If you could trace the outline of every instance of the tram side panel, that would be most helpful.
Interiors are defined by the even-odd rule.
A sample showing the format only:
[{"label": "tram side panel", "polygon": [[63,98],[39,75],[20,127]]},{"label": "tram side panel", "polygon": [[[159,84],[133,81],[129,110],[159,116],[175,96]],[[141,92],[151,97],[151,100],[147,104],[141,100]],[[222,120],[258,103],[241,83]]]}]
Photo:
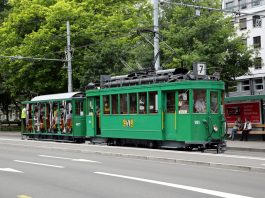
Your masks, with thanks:
[{"label": "tram side panel", "polygon": [[102,137],[120,138],[137,139],[159,140],[163,140],[163,135],[161,121],[161,116],[160,114],[148,115],[141,115],[137,114],[139,115],[103,115],[101,118],[101,133]]}]

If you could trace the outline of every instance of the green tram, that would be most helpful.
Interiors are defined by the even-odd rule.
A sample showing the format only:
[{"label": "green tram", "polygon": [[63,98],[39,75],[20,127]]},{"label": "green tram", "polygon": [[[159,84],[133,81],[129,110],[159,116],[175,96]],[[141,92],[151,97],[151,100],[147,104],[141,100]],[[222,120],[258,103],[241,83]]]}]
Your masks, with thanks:
[{"label": "green tram", "polygon": [[[22,136],[37,139],[47,139],[67,141],[76,141],[81,142],[88,139],[93,143],[102,142],[112,145],[118,145],[131,144],[144,145],[150,147],[175,148],[181,148],[190,149],[197,148],[201,150],[215,148],[219,153],[225,146],[225,121],[223,111],[224,93],[224,83],[213,76],[205,76],[199,79],[189,72],[183,74],[174,69],[149,72],[135,73],[130,75],[118,76],[113,77],[107,76],[103,76],[99,88],[92,83],[88,85],[85,95],[79,92],[39,96],[34,98],[30,101],[24,102],[27,107],[27,116],[26,125],[22,130]],[[71,113],[71,122],[68,118]]]},{"label": "green tram", "polygon": [[49,95],[44,95],[35,97],[30,101],[26,101],[21,104],[26,105],[26,126],[22,126],[22,138],[27,137],[31,139],[41,139],[58,140],[67,141],[84,142],[86,137],[85,106],[85,98],[83,93],[77,92],[70,93],[66,93]]},{"label": "green tram", "polygon": [[214,77],[206,76],[202,79],[199,79],[190,73],[180,74],[174,69],[154,72],[112,77],[105,76],[101,83],[100,89],[90,89],[86,91],[87,115],[86,122],[87,135],[92,142],[105,141],[109,144],[120,145],[128,143],[143,144],[149,147],[182,148],[190,149],[197,148],[203,150],[209,148],[216,148],[219,153],[225,146],[224,136],[225,134],[225,119],[223,113],[224,93],[224,83]]}]

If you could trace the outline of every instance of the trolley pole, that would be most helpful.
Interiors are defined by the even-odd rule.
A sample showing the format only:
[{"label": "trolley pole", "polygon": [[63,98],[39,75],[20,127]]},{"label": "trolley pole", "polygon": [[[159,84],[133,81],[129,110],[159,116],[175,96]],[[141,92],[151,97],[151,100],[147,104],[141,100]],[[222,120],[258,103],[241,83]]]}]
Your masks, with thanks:
[{"label": "trolley pole", "polygon": [[153,13],[154,17],[153,15],[154,21],[154,56],[155,66],[155,70],[159,70],[160,68],[160,58],[159,41],[159,0],[154,0],[154,9]]},{"label": "trolley pole", "polygon": [[66,26],[67,24],[67,56],[68,70],[67,68],[68,74],[68,92],[73,92],[72,79],[72,68],[71,57],[72,59],[71,54],[71,50],[70,35],[70,25],[68,20]]}]

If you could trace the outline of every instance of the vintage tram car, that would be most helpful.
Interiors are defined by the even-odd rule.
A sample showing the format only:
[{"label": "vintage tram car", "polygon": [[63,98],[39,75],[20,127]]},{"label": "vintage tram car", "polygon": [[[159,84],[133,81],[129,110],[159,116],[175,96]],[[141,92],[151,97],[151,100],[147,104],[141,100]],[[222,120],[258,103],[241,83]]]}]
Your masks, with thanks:
[{"label": "vintage tram car", "polygon": [[[93,143],[100,142],[104,142],[113,145],[120,145],[128,143],[146,145],[150,147],[179,148],[184,148],[189,149],[198,148],[202,150],[209,148],[216,148],[219,152],[225,145],[224,137],[225,135],[225,121],[223,113],[224,91],[224,83],[219,80],[217,76],[204,76],[199,78],[192,73],[181,69],[169,69],[171,70],[149,71],[135,73],[128,75],[111,77],[109,76],[103,76],[100,83],[100,88],[90,83],[83,97],[81,93],[68,93],[66,97],[62,97],[52,98],[58,95],[41,96],[34,98],[29,102],[24,103],[32,106],[28,111],[33,115],[36,110],[41,123],[40,115],[49,115],[48,124],[44,123],[42,128],[34,127],[35,120],[28,118],[27,125],[21,134],[33,138],[47,138],[59,140],[75,140],[82,141],[89,138]],[[67,113],[72,109],[72,130],[67,130]],[[56,127],[50,127],[53,123],[51,120],[56,116],[53,112],[55,108],[59,110],[59,117],[56,121]],[[39,100],[42,96],[45,100]],[[31,127],[29,127],[29,123],[33,123]]]}]

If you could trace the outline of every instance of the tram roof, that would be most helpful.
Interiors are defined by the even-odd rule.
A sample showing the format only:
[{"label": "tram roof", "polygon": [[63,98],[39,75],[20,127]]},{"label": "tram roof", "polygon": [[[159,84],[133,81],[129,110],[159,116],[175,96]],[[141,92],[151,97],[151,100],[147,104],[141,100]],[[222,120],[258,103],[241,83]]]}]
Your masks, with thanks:
[{"label": "tram roof", "polygon": [[265,99],[265,95],[251,95],[249,96],[241,96],[229,97],[225,98],[225,102],[230,102],[239,101],[254,100],[259,100],[263,99],[263,100]]},{"label": "tram roof", "polygon": [[72,92],[68,93],[63,93],[57,94],[45,95],[37,96],[31,99],[31,101],[41,101],[56,100],[68,99],[76,97],[83,97],[83,93],[79,92]]}]

